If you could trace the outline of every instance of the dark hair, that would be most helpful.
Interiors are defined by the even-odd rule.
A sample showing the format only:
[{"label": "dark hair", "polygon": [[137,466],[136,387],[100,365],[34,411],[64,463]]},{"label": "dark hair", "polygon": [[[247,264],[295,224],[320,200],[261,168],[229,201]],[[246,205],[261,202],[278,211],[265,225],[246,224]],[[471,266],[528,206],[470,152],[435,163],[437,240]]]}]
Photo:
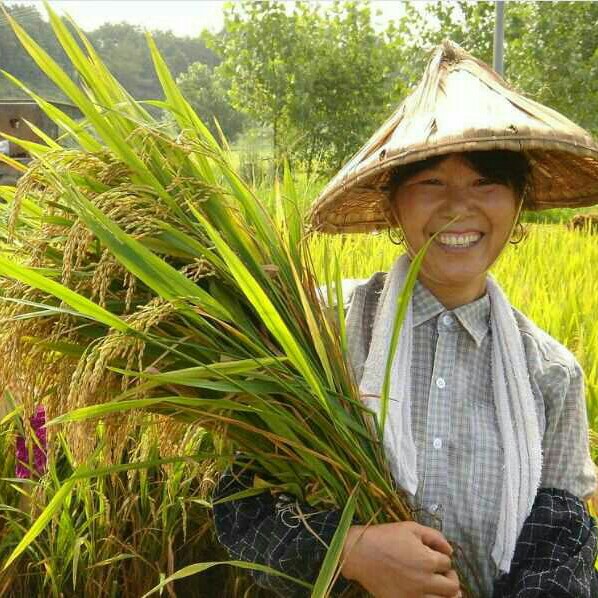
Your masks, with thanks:
[{"label": "dark hair", "polygon": [[[506,185],[513,189],[519,198],[521,198],[530,182],[530,168],[528,160],[522,153],[508,150],[490,150],[488,151],[479,151],[463,152],[459,154],[471,167],[483,177],[488,178],[498,183]],[[389,193],[389,198],[392,200],[398,187],[409,178],[428,168],[434,167],[448,157],[451,154],[435,156],[419,161],[395,167],[391,170],[390,176],[386,187]],[[526,196],[525,201],[526,206],[530,205],[531,198]]]}]

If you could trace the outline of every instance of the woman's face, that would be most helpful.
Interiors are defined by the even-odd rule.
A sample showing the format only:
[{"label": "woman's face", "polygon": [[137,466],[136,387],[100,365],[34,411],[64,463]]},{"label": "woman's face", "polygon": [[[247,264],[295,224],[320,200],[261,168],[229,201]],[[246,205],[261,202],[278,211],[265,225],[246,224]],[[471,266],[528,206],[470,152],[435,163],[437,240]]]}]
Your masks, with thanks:
[{"label": "woman's face", "polygon": [[451,154],[445,159],[405,180],[398,188],[393,199],[394,212],[402,228],[409,252],[412,256],[421,249],[429,238],[456,218],[434,241],[427,252],[419,277],[433,291],[435,286],[446,289],[479,288],[480,294],[485,288],[486,274],[510,238],[520,203],[509,186],[486,179],[476,171],[458,154]]}]

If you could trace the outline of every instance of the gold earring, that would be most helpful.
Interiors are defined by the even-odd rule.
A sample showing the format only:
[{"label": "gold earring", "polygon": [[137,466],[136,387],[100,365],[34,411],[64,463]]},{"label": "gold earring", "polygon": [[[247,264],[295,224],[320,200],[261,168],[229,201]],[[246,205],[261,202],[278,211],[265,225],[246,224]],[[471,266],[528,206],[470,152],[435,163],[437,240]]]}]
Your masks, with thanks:
[{"label": "gold earring", "polygon": [[528,232],[521,222],[518,222],[514,230],[519,229],[519,234],[518,238],[515,239],[515,233],[509,242],[510,244],[517,245],[524,240],[527,236]]},{"label": "gold earring", "polygon": [[394,244],[398,246],[402,245],[404,241],[404,237],[400,234],[399,237],[393,238],[392,234],[394,230],[389,227],[388,229],[387,227],[387,233],[390,241]]}]

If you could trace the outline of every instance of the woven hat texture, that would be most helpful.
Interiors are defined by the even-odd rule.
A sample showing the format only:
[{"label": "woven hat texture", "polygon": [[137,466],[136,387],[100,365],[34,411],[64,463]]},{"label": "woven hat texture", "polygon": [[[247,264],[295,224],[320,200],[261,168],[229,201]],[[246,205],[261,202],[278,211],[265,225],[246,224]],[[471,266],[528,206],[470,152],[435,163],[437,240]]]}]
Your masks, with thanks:
[{"label": "woven hat texture", "polygon": [[313,229],[323,232],[366,232],[389,228],[389,197],[385,187],[393,167],[422,160],[429,157],[457,152],[500,149],[524,152],[531,166],[531,194],[525,208],[537,210],[559,207],[582,207],[598,204],[598,144],[588,132],[557,112],[518,93],[493,70],[451,41],[445,41],[433,53],[419,85],[398,107],[392,115],[327,185],[312,206],[309,217]]}]

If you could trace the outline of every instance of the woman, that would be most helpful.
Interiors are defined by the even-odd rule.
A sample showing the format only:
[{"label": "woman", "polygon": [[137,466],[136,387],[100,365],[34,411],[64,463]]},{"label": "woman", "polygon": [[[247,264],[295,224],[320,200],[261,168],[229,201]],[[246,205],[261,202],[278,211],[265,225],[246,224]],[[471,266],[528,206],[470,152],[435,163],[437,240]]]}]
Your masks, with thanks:
[{"label": "woman", "polygon": [[[395,482],[411,496],[419,521],[351,528],[344,546],[342,576],[336,590],[359,585],[377,597],[459,596],[461,581],[481,596],[596,596],[598,585],[593,569],[598,533],[582,502],[595,490],[596,478],[589,454],[582,370],[572,354],[511,306],[488,271],[513,234],[522,208],[598,204],[598,147],[586,133],[556,113],[516,94],[494,73],[452,43],[445,43],[434,55],[419,87],[322,192],[310,216],[315,228],[330,232],[400,228],[407,250],[386,276],[380,273],[354,288],[346,318],[351,362],[364,399],[375,410],[389,347],[388,331],[411,257],[434,235],[415,286],[394,360],[390,394],[394,399],[385,431],[385,448]],[[267,563],[289,575],[313,581],[338,521],[338,513],[315,512],[286,498],[265,496],[216,504],[215,521],[220,540],[236,558]],[[305,590],[274,576],[257,575],[258,582],[285,596],[306,595]],[[242,473],[228,472],[220,482],[217,498],[251,483]],[[466,580],[459,580],[453,567],[451,542],[467,558]]]}]

